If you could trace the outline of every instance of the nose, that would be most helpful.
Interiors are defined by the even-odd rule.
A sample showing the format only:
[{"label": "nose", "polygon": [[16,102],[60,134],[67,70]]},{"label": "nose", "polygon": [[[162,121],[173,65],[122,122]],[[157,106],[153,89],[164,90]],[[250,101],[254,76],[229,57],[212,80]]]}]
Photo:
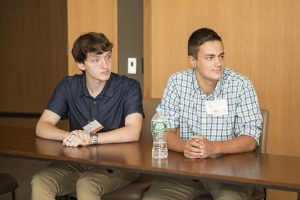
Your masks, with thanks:
[{"label": "nose", "polygon": [[222,64],[222,59],[218,57],[216,57],[215,60],[215,62],[214,62],[216,66],[221,66],[222,65],[221,62]]},{"label": "nose", "polygon": [[103,59],[104,63],[103,61],[102,68],[106,69],[109,68],[109,62],[105,59]]}]

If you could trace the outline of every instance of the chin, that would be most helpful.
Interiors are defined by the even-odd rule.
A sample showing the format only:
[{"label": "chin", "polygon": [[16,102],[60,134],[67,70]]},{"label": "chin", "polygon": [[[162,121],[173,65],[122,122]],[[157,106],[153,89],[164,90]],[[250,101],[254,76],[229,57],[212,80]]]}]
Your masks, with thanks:
[{"label": "chin", "polygon": [[110,79],[110,74],[111,76],[110,72],[109,74],[101,77],[100,79],[104,81],[106,81]]},{"label": "chin", "polygon": [[212,77],[212,78],[216,80],[220,80],[223,74],[223,70],[222,72],[215,73]]}]

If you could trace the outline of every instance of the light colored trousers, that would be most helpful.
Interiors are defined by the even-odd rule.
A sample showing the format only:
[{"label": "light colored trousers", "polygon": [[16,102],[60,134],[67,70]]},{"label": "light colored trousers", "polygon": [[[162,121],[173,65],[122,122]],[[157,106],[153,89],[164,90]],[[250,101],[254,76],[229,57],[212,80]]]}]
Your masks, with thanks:
[{"label": "light colored trousers", "polygon": [[34,176],[31,182],[32,190],[32,200],[54,200],[56,196],[60,196],[72,193],[72,192],[77,191],[77,200],[100,200],[103,195],[110,192],[114,191],[128,184],[137,179],[140,176],[136,173],[117,170],[109,170],[102,168],[92,167],[82,164],[53,163],[50,166],[34,175]]},{"label": "light colored trousers", "polygon": [[[246,200],[253,198],[254,187],[229,184],[225,184],[212,181],[202,180],[194,180],[181,178],[162,177],[155,183],[151,187],[144,195],[143,200],[194,200],[197,196],[207,194],[211,194],[214,200]],[[261,190],[254,199],[263,199],[264,194]]]}]

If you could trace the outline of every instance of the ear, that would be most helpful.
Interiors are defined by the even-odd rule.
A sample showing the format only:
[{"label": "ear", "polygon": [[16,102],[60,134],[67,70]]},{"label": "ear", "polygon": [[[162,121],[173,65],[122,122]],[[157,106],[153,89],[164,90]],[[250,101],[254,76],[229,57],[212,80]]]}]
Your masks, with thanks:
[{"label": "ear", "polygon": [[195,68],[197,64],[196,65],[197,60],[192,56],[188,56],[189,62],[192,67]]},{"label": "ear", "polygon": [[85,66],[84,63],[80,63],[76,62],[77,65],[80,70],[84,71],[85,70]]}]

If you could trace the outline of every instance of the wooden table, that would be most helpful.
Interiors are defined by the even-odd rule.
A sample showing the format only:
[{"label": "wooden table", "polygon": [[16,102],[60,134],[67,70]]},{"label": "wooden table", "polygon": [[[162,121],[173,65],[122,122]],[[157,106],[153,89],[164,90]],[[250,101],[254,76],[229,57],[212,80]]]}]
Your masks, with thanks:
[{"label": "wooden table", "polygon": [[0,128],[0,153],[4,156],[9,156],[20,157],[28,159],[38,159],[68,162],[76,162],[113,168],[117,168],[136,171],[149,174],[157,174],[169,176],[178,176],[195,179],[208,179],[222,182],[256,186],[275,189],[298,192],[298,200],[300,200],[299,196],[300,186],[300,157],[294,157],[265,154],[258,154],[254,152],[230,155],[226,155],[218,158],[200,159],[189,159],[184,157],[183,154],[169,151],[169,156],[167,160],[157,161],[151,159],[151,150],[152,144],[148,142],[139,142],[119,144],[96,145],[92,146],[75,148],[63,146],[61,142],[42,139],[36,137],[33,130],[10,128]]}]

